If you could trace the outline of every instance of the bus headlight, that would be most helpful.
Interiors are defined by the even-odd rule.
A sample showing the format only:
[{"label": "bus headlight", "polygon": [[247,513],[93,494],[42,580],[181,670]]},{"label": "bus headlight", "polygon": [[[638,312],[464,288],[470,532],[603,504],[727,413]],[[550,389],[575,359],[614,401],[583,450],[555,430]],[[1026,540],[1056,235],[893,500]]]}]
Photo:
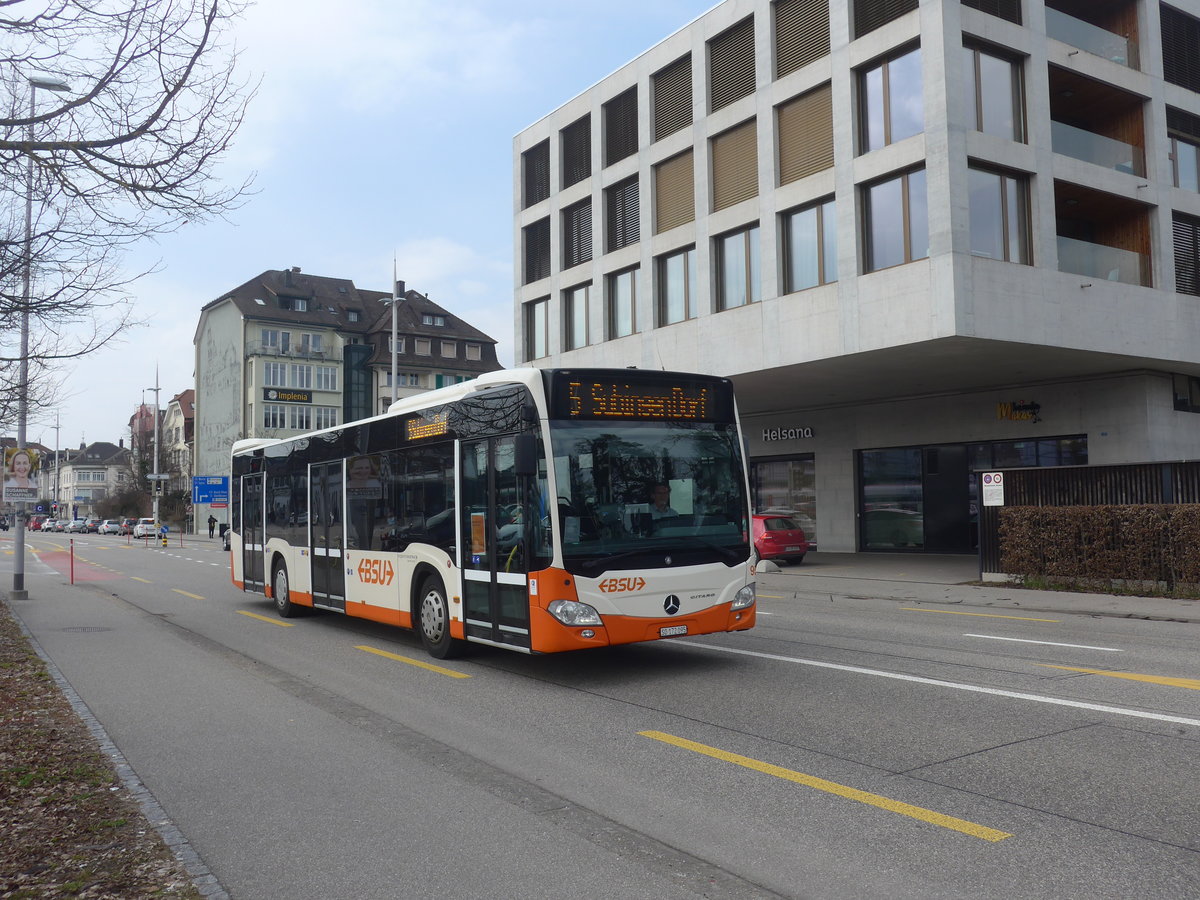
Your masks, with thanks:
[{"label": "bus headlight", "polygon": [[597,611],[591,605],[571,600],[554,600],[547,607],[548,612],[566,626],[597,626],[602,625],[602,620]]},{"label": "bus headlight", "polygon": [[756,598],[755,583],[752,582],[742,588],[736,593],[731,606],[731,610],[738,610],[747,608],[754,605]]}]

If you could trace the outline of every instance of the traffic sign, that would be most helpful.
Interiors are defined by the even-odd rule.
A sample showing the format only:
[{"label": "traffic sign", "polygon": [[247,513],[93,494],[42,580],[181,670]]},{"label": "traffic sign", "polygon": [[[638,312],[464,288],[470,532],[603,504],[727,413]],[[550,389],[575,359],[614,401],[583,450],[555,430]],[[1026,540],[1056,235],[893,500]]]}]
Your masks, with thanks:
[{"label": "traffic sign", "polygon": [[192,503],[197,504],[205,504],[228,503],[229,497],[229,481],[228,476],[195,476],[192,480]]}]

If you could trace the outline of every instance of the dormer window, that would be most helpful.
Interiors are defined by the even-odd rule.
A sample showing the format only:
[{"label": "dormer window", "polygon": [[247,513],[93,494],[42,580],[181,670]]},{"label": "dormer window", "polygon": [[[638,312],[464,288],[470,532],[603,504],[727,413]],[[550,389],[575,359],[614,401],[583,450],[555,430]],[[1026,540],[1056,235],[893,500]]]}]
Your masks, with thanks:
[{"label": "dormer window", "polygon": [[307,311],[307,300],[303,298],[295,298],[294,303],[294,309],[297,311]]},{"label": "dormer window", "polygon": [[441,315],[437,315],[426,313],[422,315],[422,324],[440,327],[445,327],[445,317]]},{"label": "dormer window", "polygon": [[359,311],[355,310],[347,310],[347,318],[348,322],[359,322],[361,317]]}]

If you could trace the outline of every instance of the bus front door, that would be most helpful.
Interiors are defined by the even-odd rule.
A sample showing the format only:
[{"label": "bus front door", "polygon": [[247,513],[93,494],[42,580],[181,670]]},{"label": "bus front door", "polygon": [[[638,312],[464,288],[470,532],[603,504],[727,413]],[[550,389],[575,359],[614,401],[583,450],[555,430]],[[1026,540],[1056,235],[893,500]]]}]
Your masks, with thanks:
[{"label": "bus front door", "polygon": [[527,478],[516,474],[514,437],[510,435],[462,443],[460,500],[462,539],[459,545],[463,578],[466,635],[469,639],[513,647],[530,648],[529,607],[526,569],[525,538],[529,512],[524,501],[528,495],[522,484]]},{"label": "bus front door", "polygon": [[345,581],[343,563],[344,532],[342,510],[343,465],[340,461],[311,466],[309,471],[310,501],[309,505],[311,573],[314,605],[341,610],[345,609]]},{"label": "bus front door", "polygon": [[240,494],[241,510],[243,569],[243,589],[263,592],[265,588],[264,575],[264,529],[265,525],[264,482],[265,475],[261,472],[242,476]]}]

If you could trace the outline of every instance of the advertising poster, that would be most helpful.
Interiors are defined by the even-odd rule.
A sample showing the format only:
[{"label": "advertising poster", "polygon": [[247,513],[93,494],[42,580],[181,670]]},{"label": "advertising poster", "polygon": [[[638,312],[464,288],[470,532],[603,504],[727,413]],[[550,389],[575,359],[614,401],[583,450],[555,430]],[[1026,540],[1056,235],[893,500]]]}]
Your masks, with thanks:
[{"label": "advertising poster", "polygon": [[26,448],[5,448],[4,453],[4,467],[3,498],[4,502],[35,502],[38,498],[38,483],[39,457],[37,451]]}]

